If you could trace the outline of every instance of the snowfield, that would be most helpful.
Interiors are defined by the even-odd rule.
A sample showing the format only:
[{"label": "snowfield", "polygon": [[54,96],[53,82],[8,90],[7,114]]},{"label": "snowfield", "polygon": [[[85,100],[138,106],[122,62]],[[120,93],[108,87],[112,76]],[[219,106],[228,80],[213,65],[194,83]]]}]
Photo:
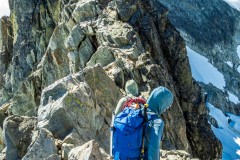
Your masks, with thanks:
[{"label": "snowfield", "polygon": [[228,91],[229,99],[230,101],[236,104],[239,104],[240,102],[237,96],[229,92]]},{"label": "snowfield", "polygon": [[240,117],[229,113],[226,113],[226,115],[219,109],[215,108],[212,104],[208,103],[206,103],[207,107],[210,110],[209,115],[214,118],[217,122],[218,127],[211,125],[211,129],[212,129],[215,135],[221,142],[223,148],[222,153],[222,160],[231,160],[240,159]]},{"label": "snowfield", "polygon": [[228,64],[231,68],[233,67],[233,63],[229,61],[228,61],[224,63]]},{"label": "snowfield", "polygon": [[212,84],[216,87],[224,91],[224,86],[225,88],[226,84],[223,74],[218,71],[209,61],[208,63],[208,59],[194,51],[187,46],[187,51],[191,68],[193,78],[197,81],[207,84],[211,83]]},{"label": "snowfield", "polygon": [[238,10],[239,12],[240,10],[240,0],[223,0],[227,3],[232,7]]}]

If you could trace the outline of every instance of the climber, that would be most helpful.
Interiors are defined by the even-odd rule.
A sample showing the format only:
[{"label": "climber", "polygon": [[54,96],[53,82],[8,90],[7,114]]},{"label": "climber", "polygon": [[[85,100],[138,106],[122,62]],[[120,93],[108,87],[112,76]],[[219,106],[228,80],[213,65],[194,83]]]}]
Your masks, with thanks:
[{"label": "climber", "polygon": [[[128,141],[123,138],[119,143],[117,139],[112,141],[115,138],[111,135],[111,146],[110,152],[111,156],[115,156],[113,160],[117,159],[122,158],[121,160],[127,159],[126,157],[133,159],[135,158],[127,156],[140,156],[134,159],[155,160],[159,160],[160,156],[159,151],[160,153],[160,143],[163,132],[164,124],[160,117],[160,116],[166,109],[170,107],[173,101],[173,95],[167,88],[163,87],[158,87],[152,91],[149,98],[144,106],[149,106],[145,111],[144,107],[144,114],[143,112],[143,108],[141,114],[143,118],[142,122],[143,126],[141,130],[137,127],[138,132],[143,132],[139,134],[143,140],[140,140],[141,145],[136,148],[131,147],[133,148],[123,147],[127,145]],[[126,83],[125,91],[126,89],[127,96],[123,97],[119,102],[116,108],[115,112],[117,116],[113,118],[119,122],[115,122],[117,123],[112,122],[112,126],[121,127],[116,129],[118,133],[115,133],[116,137],[122,136],[118,132],[129,132],[123,128],[124,123],[131,123],[125,125],[134,125],[138,122],[140,113],[139,110],[131,111],[130,107],[122,111],[122,106],[128,101],[129,97],[134,98],[138,97],[138,87],[136,81],[131,80]],[[129,142],[130,146],[136,143],[135,146],[139,143],[139,138],[133,142]],[[131,150],[135,152],[134,154],[129,153]],[[136,135],[130,135],[134,137],[129,139],[134,139]],[[123,153],[127,148],[128,153]],[[116,158],[116,153],[118,153],[118,158]],[[136,151],[140,148],[141,152]],[[126,117],[129,121],[125,121]],[[123,129],[123,131],[119,131],[119,129]],[[116,146],[112,146],[113,143]],[[112,151],[112,147],[114,148]]]},{"label": "climber", "polygon": [[[123,109],[123,107],[128,100],[135,98],[139,95],[138,88],[138,87],[137,83],[133,80],[130,80],[126,82],[125,89],[126,95],[120,99],[115,110],[112,115],[111,129],[110,136],[110,156],[113,157],[112,151],[113,147],[113,136],[114,124],[115,116],[119,114]],[[146,104],[146,101],[145,102]]]},{"label": "climber", "polygon": [[148,122],[145,131],[145,158],[143,159],[150,160],[159,160],[160,158],[160,143],[163,132],[164,124],[163,120],[160,118],[161,114],[167,110],[169,108],[170,108],[173,102],[173,94],[166,88],[161,86],[159,87],[154,89],[151,93],[147,101],[148,107],[147,113],[148,117]]},{"label": "climber", "polygon": [[136,98],[139,94],[138,87],[137,83],[133,80],[128,80],[126,83],[125,87],[125,91],[127,95],[121,98],[119,101],[115,110],[115,115],[116,115],[121,112],[122,108],[124,105],[124,103],[128,101],[128,99],[132,98]]}]

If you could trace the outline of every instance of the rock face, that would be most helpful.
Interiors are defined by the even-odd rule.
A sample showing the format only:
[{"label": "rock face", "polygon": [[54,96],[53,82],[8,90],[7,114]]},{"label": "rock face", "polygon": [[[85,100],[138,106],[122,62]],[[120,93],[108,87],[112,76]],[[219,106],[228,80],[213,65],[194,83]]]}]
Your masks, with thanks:
[{"label": "rock face", "polygon": [[179,150],[171,151],[161,150],[160,154],[161,152],[160,159],[163,160],[199,160],[195,158],[192,158],[190,154],[184,151]]},{"label": "rock face", "polygon": [[6,146],[6,159],[20,159],[26,154],[27,150],[27,148],[31,142],[31,139],[28,137],[32,137],[32,131],[36,125],[36,118],[23,117],[17,116],[14,115],[7,118],[6,119],[4,123],[3,128],[4,142]]},{"label": "rock face", "polygon": [[181,1],[177,2],[173,0],[163,0],[162,3],[169,8],[169,16],[170,20],[176,27],[181,33],[187,43],[188,46],[202,55],[208,58],[210,63],[212,63],[224,76],[226,82],[226,86],[224,92],[214,86],[201,83],[201,85],[208,94],[209,96],[209,101],[216,106],[220,107],[221,110],[225,112],[230,112],[238,115],[240,112],[239,107],[228,99],[229,95],[226,93],[228,92],[232,93],[240,99],[240,94],[239,90],[240,82],[240,67],[239,54],[237,54],[237,48],[240,43],[240,31],[239,27],[240,23],[240,11],[233,8],[228,4],[224,1],[220,0],[214,0],[210,2],[206,0],[195,0],[194,2],[186,0]]},{"label": "rock face", "polygon": [[[12,37],[13,37],[11,21],[10,20],[8,17],[2,17],[0,20],[0,65],[1,63],[0,70],[0,75],[1,73],[0,80],[0,103],[2,106],[2,101],[6,101],[8,100],[8,96],[9,94],[5,91],[4,90],[2,86],[4,86],[4,75],[6,74],[7,70],[10,66],[10,64],[13,52],[13,41]],[[1,118],[1,125],[2,127],[2,122],[3,120]],[[2,116],[0,117],[4,117],[4,118],[6,117]]]},{"label": "rock face", "polygon": [[[9,108],[13,114],[35,116],[36,114],[36,109],[39,104],[40,93],[41,87],[38,80],[42,78],[40,73],[33,74],[42,58],[42,57],[45,52],[56,23],[59,15],[55,12],[59,11],[59,2],[37,1],[35,0],[30,2],[26,1],[22,1],[10,0],[9,2],[11,13],[10,21],[7,26],[8,26],[7,32],[3,32],[2,37],[6,37],[2,42],[4,42],[0,50],[1,54],[6,52],[5,56],[1,56],[0,59],[1,64],[5,64],[5,68],[3,74],[1,68],[1,88],[0,105],[8,104],[11,98],[10,108]],[[4,31],[4,21],[5,17],[1,19],[2,24],[1,26]],[[5,60],[7,55],[8,60]],[[4,47],[6,51],[3,52]]]},{"label": "rock face", "polygon": [[[68,76],[63,79],[56,81],[55,83],[44,89],[42,93],[41,104],[38,110],[38,128],[46,128],[53,133],[54,137],[63,141],[63,143],[69,143],[75,146],[81,145],[95,138],[105,149],[109,149],[109,144],[104,137],[110,137],[108,127],[110,124],[111,112],[117,104],[117,100],[123,95],[121,93],[112,80],[108,77],[100,65],[93,68],[86,68],[83,72]],[[73,142],[75,138],[78,141]]]},{"label": "rock face", "polygon": [[[11,60],[12,54],[13,43],[12,34],[12,26],[9,18],[7,17],[2,17],[0,23],[0,65],[1,63],[0,71],[1,75],[3,75],[5,74],[9,64]],[[0,85],[3,85],[3,76],[1,76],[0,81]]]},{"label": "rock face", "polygon": [[[22,159],[25,160],[44,159],[50,159],[48,160],[54,159],[59,160],[61,159],[59,155],[58,157],[58,150],[55,144],[55,142],[52,133],[45,129],[40,129],[39,131],[35,131],[33,134],[32,139],[32,143],[29,145],[28,150],[26,154]],[[55,157],[57,158],[52,158]]]},{"label": "rock face", "polygon": [[108,155],[99,147],[99,144],[93,141],[90,141],[85,144],[81,146],[74,148],[70,151],[68,158],[70,160],[89,159],[94,160],[105,160],[110,159]]},{"label": "rock face", "polygon": [[[169,21],[167,17],[167,10],[158,0],[140,1],[133,0],[129,1],[125,0],[104,1],[88,0],[53,0],[33,1],[29,4],[27,0],[18,1],[12,0],[10,2],[12,24],[9,29],[13,28],[13,41],[10,61],[6,63],[1,56],[0,60],[7,64],[2,79],[0,102],[0,109],[5,108],[4,115],[9,117],[5,119],[3,130],[5,137],[6,155],[27,159],[76,159],[80,157],[85,157],[89,159],[105,159],[107,155],[103,150],[109,151],[109,127],[111,120],[111,115],[118,101],[125,93],[123,89],[127,80],[133,79],[138,83],[141,94],[147,98],[152,90],[159,85],[165,86],[171,90],[175,97],[174,103],[170,110],[163,114],[163,118],[166,124],[162,146],[163,149],[172,150],[180,149],[188,152],[194,156],[203,159],[212,159],[220,157],[221,148],[219,143],[214,136],[207,121],[207,112],[203,104],[203,95],[201,89],[192,78],[184,42],[179,33]],[[24,116],[32,116],[37,118],[37,124],[26,130],[29,138],[20,151],[17,147],[21,144],[15,141],[18,137],[11,129],[13,120],[20,119],[16,126],[21,126],[22,122],[31,125],[30,118]]]}]

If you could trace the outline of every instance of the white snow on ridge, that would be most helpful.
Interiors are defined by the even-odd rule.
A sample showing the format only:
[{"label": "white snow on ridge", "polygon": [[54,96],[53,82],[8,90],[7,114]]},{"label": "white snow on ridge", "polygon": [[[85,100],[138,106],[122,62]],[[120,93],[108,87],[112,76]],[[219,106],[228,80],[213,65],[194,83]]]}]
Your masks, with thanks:
[{"label": "white snow on ridge", "polygon": [[[237,49],[237,53],[240,60],[240,45],[238,45]],[[240,1],[240,0],[239,0],[239,1]]]},{"label": "white snow on ridge", "polygon": [[234,140],[240,147],[240,138],[238,137],[235,139]]},{"label": "white snow on ridge", "polygon": [[228,64],[231,68],[233,67],[233,63],[229,61],[228,61],[224,63]]},{"label": "white snow on ridge", "polygon": [[223,74],[218,71],[212,64],[208,62],[208,59],[201,55],[197,53],[191,49],[187,46],[187,51],[191,68],[193,78],[197,81],[202,82],[206,84],[212,83],[214,86],[222,90],[224,90],[224,88],[226,85],[226,83]]},{"label": "white snow on ridge", "polygon": [[239,159],[240,159],[240,136],[239,132],[240,118],[239,116],[236,116],[232,114],[228,114],[227,113],[228,117],[225,116],[221,110],[216,108],[212,105],[209,103],[206,104],[210,111],[209,115],[213,117],[217,122],[218,123],[218,127],[211,126],[211,128],[213,131],[215,135],[221,142],[223,147],[222,154],[222,160]]},{"label": "white snow on ridge", "polygon": [[238,10],[239,12],[240,10],[240,0],[223,0],[227,3],[232,7]]},{"label": "white snow on ridge", "polygon": [[10,15],[10,11],[9,7],[8,0],[1,0],[0,11],[0,18],[3,16],[9,16]]},{"label": "white snow on ridge", "polygon": [[230,101],[236,104],[240,103],[240,102],[237,96],[229,92],[228,91],[229,99]]},{"label": "white snow on ridge", "polygon": [[[238,45],[237,49],[237,53],[240,60],[240,45]],[[240,64],[237,69],[240,74]],[[240,1],[240,0],[239,0],[239,1]]]},{"label": "white snow on ridge", "polygon": [[240,74],[240,65],[237,69]]}]

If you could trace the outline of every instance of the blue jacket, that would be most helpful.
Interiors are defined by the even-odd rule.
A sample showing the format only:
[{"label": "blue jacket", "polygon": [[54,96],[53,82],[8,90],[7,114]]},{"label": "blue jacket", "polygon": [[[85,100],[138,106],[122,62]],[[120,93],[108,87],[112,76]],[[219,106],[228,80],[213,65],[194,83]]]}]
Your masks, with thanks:
[{"label": "blue jacket", "polygon": [[147,104],[149,105],[148,110],[148,121],[145,132],[145,160],[159,160],[160,158],[160,146],[161,138],[163,133],[164,123],[160,117],[161,114],[165,111],[172,105],[173,101],[173,94],[167,88],[160,86],[152,91],[149,98],[148,97]]}]

